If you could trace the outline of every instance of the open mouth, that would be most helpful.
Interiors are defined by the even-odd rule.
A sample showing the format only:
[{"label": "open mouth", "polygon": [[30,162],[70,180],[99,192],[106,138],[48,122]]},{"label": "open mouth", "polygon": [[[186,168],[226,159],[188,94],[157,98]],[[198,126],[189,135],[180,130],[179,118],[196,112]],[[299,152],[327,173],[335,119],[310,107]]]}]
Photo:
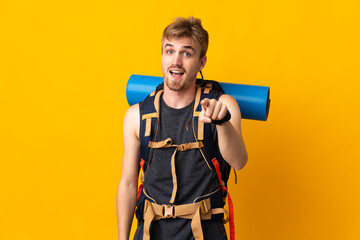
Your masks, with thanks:
[{"label": "open mouth", "polygon": [[182,76],[184,73],[183,71],[176,70],[172,70],[171,72],[170,70],[170,73],[174,78],[178,78]]}]

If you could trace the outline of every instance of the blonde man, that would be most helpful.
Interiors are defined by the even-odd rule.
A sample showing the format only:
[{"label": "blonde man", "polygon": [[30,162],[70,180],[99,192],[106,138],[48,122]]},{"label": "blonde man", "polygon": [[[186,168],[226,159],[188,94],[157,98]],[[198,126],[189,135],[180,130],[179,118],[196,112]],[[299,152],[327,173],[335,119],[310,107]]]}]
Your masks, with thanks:
[{"label": "blonde man", "polygon": [[[162,39],[162,70],[164,79],[163,92],[159,93],[159,115],[156,136],[151,138],[155,143],[146,162],[142,194],[145,200],[138,200],[138,209],[139,223],[134,239],[213,239],[227,239],[222,221],[211,216],[222,213],[220,208],[203,211],[206,198],[200,203],[194,203],[198,198],[209,196],[220,189],[220,185],[216,172],[205,158],[202,151],[203,145],[194,134],[197,124],[193,125],[188,123],[193,119],[197,93],[196,80],[197,75],[205,66],[207,59],[206,54],[208,46],[208,33],[203,28],[199,19],[192,18],[178,18],[171,24],[165,28]],[[198,117],[198,125],[207,124],[213,129],[214,140],[220,153],[219,158],[223,159],[232,167],[239,170],[247,163],[247,154],[241,131],[241,113],[236,101],[229,95],[224,94],[214,98],[207,98],[200,100],[201,110]],[[119,240],[128,239],[137,199],[138,176],[140,168],[140,153],[142,133],[141,124],[143,114],[144,102],[131,106],[126,112],[124,122],[124,141],[123,164],[117,200]]]}]

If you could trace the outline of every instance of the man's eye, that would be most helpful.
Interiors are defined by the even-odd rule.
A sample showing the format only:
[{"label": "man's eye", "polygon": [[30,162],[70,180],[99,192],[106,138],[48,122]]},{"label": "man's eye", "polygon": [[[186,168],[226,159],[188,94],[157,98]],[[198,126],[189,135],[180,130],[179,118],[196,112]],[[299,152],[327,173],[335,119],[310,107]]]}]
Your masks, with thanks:
[{"label": "man's eye", "polygon": [[190,56],[192,55],[188,52],[184,52],[184,56]]},{"label": "man's eye", "polygon": [[167,50],[167,52],[166,50],[167,54],[172,54],[174,52],[171,50]]}]

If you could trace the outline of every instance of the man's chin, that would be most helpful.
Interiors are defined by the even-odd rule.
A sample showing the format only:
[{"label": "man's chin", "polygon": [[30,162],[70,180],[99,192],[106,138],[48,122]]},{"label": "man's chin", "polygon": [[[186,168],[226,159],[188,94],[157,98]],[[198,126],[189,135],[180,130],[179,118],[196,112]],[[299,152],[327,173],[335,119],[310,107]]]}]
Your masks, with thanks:
[{"label": "man's chin", "polygon": [[165,79],[164,77],[164,83],[168,89],[172,90],[173,91],[178,91],[182,90],[183,86],[182,87],[181,81],[175,80],[170,77],[166,77]]},{"label": "man's chin", "polygon": [[180,84],[176,83],[170,83],[169,81],[165,81],[165,83],[168,89],[172,90],[173,91],[178,91],[182,90],[182,86]]}]

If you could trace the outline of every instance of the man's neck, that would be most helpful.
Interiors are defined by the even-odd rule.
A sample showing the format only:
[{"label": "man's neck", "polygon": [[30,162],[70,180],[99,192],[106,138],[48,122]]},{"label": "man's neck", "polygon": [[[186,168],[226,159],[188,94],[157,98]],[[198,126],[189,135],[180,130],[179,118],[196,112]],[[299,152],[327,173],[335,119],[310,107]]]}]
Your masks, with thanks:
[{"label": "man's neck", "polygon": [[193,88],[192,86],[186,89],[184,89],[180,91],[175,91],[171,90],[165,86],[164,85],[164,90],[163,99],[168,106],[172,108],[179,109],[189,105],[194,99],[195,97],[195,90],[196,92],[195,85]]}]

